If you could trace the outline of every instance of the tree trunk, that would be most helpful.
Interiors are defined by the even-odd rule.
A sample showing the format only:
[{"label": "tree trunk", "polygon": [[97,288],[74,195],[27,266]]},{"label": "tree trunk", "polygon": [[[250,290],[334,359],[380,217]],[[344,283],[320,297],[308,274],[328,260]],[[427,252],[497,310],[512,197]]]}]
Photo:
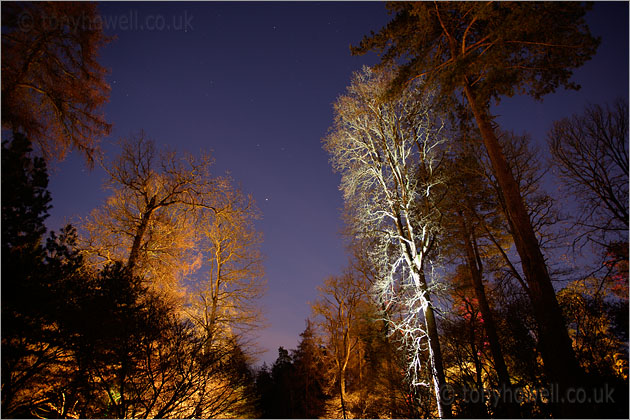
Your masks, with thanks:
[{"label": "tree trunk", "polygon": [[470,339],[471,352],[475,369],[475,374],[477,391],[482,398],[479,398],[473,409],[475,414],[471,417],[478,418],[487,418],[488,414],[485,401],[486,399],[484,391],[484,386],[482,376],[482,365],[476,344],[475,317],[471,316],[469,341]]},{"label": "tree trunk", "polygon": [[339,379],[340,381],[340,397],[342,410],[343,418],[347,419],[346,409],[345,404],[345,369],[341,369],[339,373],[340,377]]},{"label": "tree trunk", "polygon": [[155,196],[150,201],[145,212],[142,215],[141,221],[136,232],[132,246],[127,264],[128,269],[133,272],[134,267],[135,267],[143,237],[145,233],[148,226],[148,223],[155,208]]},{"label": "tree trunk", "polygon": [[213,287],[211,298],[211,308],[210,317],[207,321],[206,330],[207,336],[205,346],[206,351],[210,354],[215,337],[216,323],[218,307],[218,297],[221,284],[221,270],[222,266],[221,253],[221,249],[218,245],[215,254],[215,261],[217,265],[216,274],[216,278]]},{"label": "tree trunk", "polygon": [[439,418],[451,418],[451,408],[450,404],[445,404],[442,398],[446,383],[443,365],[443,362],[436,321],[434,312],[430,298],[424,272],[419,271],[419,284],[422,292],[424,293],[428,303],[425,307],[423,311],[427,333],[429,340],[429,349],[431,368],[438,411]]},{"label": "tree trunk", "polygon": [[544,364],[544,368],[550,382],[557,384],[562,397],[568,388],[578,385],[579,371],[571,341],[568,335],[561,309],[558,303],[539,244],[521,196],[519,187],[510,170],[497,138],[490,124],[490,119],[486,110],[478,103],[470,86],[466,84],[464,91],[477,123],[496,177],[505,199],[508,216],[514,227],[513,237],[530,291],[530,298],[538,326],[539,346]]},{"label": "tree trunk", "polygon": [[[482,277],[483,269],[480,258],[474,243],[476,239],[468,227],[465,220],[464,215],[460,212],[460,218],[462,226],[462,236],[466,251],[466,259],[468,264],[475,293],[483,319],[483,323],[495,366],[499,382],[500,389],[511,389],[511,382],[501,347],[493,314],[487,299]],[[517,417],[516,407],[512,404],[505,402],[506,416],[512,418]]]}]

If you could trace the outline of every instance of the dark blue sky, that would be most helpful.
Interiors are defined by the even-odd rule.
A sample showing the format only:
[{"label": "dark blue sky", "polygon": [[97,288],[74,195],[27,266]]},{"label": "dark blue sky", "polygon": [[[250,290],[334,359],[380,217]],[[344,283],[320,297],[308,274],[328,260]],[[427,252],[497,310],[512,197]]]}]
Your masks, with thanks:
[{"label": "dark blue sky", "polygon": [[[159,144],[174,147],[179,151],[213,150],[217,175],[228,171],[245,192],[253,194],[264,217],[256,225],[264,235],[264,251],[268,292],[263,302],[270,327],[261,333],[260,344],[268,350],[261,360],[275,361],[278,345],[294,348],[310,311],[308,303],[316,298],[316,288],[325,277],[339,273],[347,261],[339,234],[342,199],[338,189],[339,177],[333,173],[320,143],[332,121],[332,103],[345,89],[354,70],[377,62],[376,56],[352,57],[348,48],[371,30],[378,30],[390,19],[382,2],[317,3],[194,3],[101,3],[100,9],[108,26],[106,33],[118,37],[101,51],[101,63],[110,70],[111,98],[104,111],[114,127],[111,137],[103,141],[103,149],[112,157],[117,151],[112,142],[142,129]],[[507,99],[495,110],[503,127],[518,132],[528,131],[541,146],[552,121],[581,111],[586,104],[610,102],[616,97],[628,97],[628,3],[596,3],[588,18],[593,33],[604,38],[596,57],[574,75],[583,88],[580,92],[561,92],[548,96],[542,104],[526,98]],[[103,170],[86,171],[81,158],[74,154],[55,167],[50,186],[54,204],[48,226],[55,229],[100,205],[106,196],[102,186],[105,176]]]}]

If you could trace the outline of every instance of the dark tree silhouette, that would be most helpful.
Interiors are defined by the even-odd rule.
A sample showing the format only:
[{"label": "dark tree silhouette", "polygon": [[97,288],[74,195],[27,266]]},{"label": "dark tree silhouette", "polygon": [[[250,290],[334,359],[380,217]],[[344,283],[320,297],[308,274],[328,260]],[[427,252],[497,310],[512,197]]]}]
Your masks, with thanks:
[{"label": "dark tree silhouette", "polygon": [[589,235],[595,241],[603,238],[626,239],[629,225],[628,194],[628,174],[629,170],[628,151],[628,102],[619,98],[613,105],[604,107],[597,105],[589,106],[582,115],[575,115],[555,123],[548,136],[549,144],[553,159],[567,192],[579,199],[581,211],[577,218],[577,223],[585,228],[585,235]]},{"label": "dark tree silhouette", "polygon": [[256,378],[256,391],[258,395],[258,405],[262,418],[317,418],[323,414],[325,397],[323,390],[324,376],[322,358],[322,350],[316,342],[314,333],[309,321],[304,332],[300,336],[302,337],[297,349],[290,352],[282,347],[278,348],[278,357],[270,369],[265,364],[258,372]]},{"label": "dark tree silhouette", "polygon": [[2,403],[3,415],[27,414],[28,401],[24,394],[41,379],[41,373],[58,354],[52,345],[38,345],[37,338],[45,335],[43,321],[48,304],[45,298],[46,288],[41,275],[45,272],[45,252],[43,238],[46,231],[44,221],[48,215],[51,199],[47,189],[48,177],[43,159],[31,156],[32,150],[30,140],[17,133],[11,142],[6,141],[2,143],[2,320]]}]

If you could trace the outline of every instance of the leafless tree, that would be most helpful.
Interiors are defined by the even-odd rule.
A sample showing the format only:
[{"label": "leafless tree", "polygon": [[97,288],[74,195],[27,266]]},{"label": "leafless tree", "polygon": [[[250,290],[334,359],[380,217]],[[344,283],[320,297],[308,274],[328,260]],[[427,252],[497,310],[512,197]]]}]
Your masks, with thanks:
[{"label": "leafless tree", "polygon": [[[143,278],[153,291],[166,298],[173,309],[172,325],[159,340],[143,342],[141,363],[135,367],[137,373],[127,385],[127,402],[114,399],[112,403],[122,416],[183,417],[247,416],[244,410],[251,406],[248,396],[246,366],[249,357],[243,352],[241,334],[251,331],[261,319],[254,300],[264,292],[262,260],[259,248],[261,237],[254,229],[253,222],[257,215],[252,199],[233,188],[228,177],[215,177],[210,172],[211,159],[206,155],[199,159],[189,155],[180,158],[173,151],[159,150],[141,133],[133,139],[121,141],[122,153],[113,162],[103,165],[110,177],[108,186],[112,193],[105,204],[94,211],[83,223],[82,248],[93,266],[101,266],[111,262],[120,262],[135,275]],[[205,258],[210,262],[209,281],[184,278],[201,267]],[[113,377],[104,379],[120,382],[124,379]]]},{"label": "leafless tree", "polygon": [[122,151],[116,160],[102,164],[110,177],[107,187],[112,193],[103,206],[94,210],[82,223],[82,247],[92,263],[98,266],[111,262],[123,262],[137,274],[152,282],[155,287],[171,293],[177,293],[175,286],[180,278],[194,267],[197,255],[195,245],[198,239],[194,223],[210,213],[214,215],[220,211],[216,204],[222,193],[230,188],[227,180],[210,175],[211,159],[207,156],[197,159],[190,155],[180,158],[172,151],[157,151],[153,142],[142,132],[133,138],[121,141]]},{"label": "leafless tree", "polygon": [[[429,282],[432,273],[431,254],[435,250],[440,228],[438,207],[434,204],[441,199],[440,165],[445,139],[441,131],[444,126],[436,121],[430,109],[431,93],[419,94],[416,84],[410,85],[398,98],[386,99],[387,87],[392,77],[390,73],[365,68],[360,72],[356,73],[346,95],[340,96],[335,105],[335,126],[324,142],[335,169],[342,174],[341,188],[351,215],[350,219],[355,235],[371,237],[375,246],[369,254],[374,266],[383,270],[373,288],[378,300],[387,306],[398,300],[403,305],[405,317],[391,324],[405,337],[413,352],[410,372],[418,372],[425,363],[422,359],[423,351],[427,350],[439,417],[450,415],[450,407],[443,403],[441,391],[446,384],[432,296],[438,282]],[[414,374],[415,383],[424,383]]]},{"label": "leafless tree", "polygon": [[339,394],[343,418],[347,418],[346,395],[346,372],[352,355],[356,352],[359,341],[356,324],[359,317],[359,310],[362,304],[366,304],[365,288],[357,284],[361,280],[349,271],[338,277],[333,276],[326,279],[323,286],[319,286],[319,298],[312,306],[312,310],[327,338],[328,343],[333,352],[333,356],[336,369],[336,377],[339,382]]},{"label": "leafless tree", "polygon": [[628,102],[619,98],[613,105],[604,107],[597,105],[589,106],[582,115],[575,115],[555,123],[548,136],[549,146],[560,177],[567,192],[579,200],[581,210],[576,222],[586,230],[582,237],[589,237],[592,241],[602,240],[619,235],[626,241],[629,224],[628,174],[629,170],[628,145]]},{"label": "leafless tree", "polygon": [[200,234],[200,241],[199,249],[207,269],[200,280],[191,285],[189,289],[190,308],[188,314],[198,328],[203,331],[208,349],[212,347],[214,341],[237,339],[241,345],[246,345],[251,340],[253,332],[260,328],[263,322],[263,316],[258,300],[263,295],[265,288],[263,257],[260,251],[263,236],[255,230],[254,221],[259,215],[251,196],[246,197],[238,190],[225,191],[221,199],[221,212],[201,220],[197,227]]}]

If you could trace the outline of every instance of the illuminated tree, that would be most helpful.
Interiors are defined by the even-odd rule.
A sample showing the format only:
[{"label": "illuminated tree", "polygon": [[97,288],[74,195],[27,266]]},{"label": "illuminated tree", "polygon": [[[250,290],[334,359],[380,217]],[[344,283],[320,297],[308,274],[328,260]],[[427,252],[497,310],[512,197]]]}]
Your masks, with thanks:
[{"label": "illuminated tree", "polygon": [[[387,305],[374,299],[375,295],[371,292],[381,276],[385,276],[388,268],[373,265],[377,261],[369,256],[377,243],[373,237],[365,236],[354,236],[351,227],[352,214],[348,212],[344,216],[347,221],[345,234],[348,241],[349,267],[341,279],[348,278],[351,282],[350,289],[362,297],[356,312],[350,335],[358,340],[348,364],[346,375],[347,391],[345,401],[347,413],[356,418],[422,418],[434,415],[434,406],[430,388],[413,386],[413,378],[408,375],[408,353],[401,343],[401,337],[389,323],[405,311],[402,304],[392,301]],[[337,398],[331,398],[327,404],[326,416],[331,417],[343,417],[343,410]],[[337,378],[337,369],[334,359],[334,348],[327,346],[328,378]],[[338,386],[330,379],[333,384],[328,393],[333,395],[338,393]],[[325,327],[320,329],[327,344]]]},{"label": "illuminated tree", "polygon": [[356,324],[359,317],[359,309],[365,298],[362,288],[357,286],[357,279],[350,271],[339,277],[330,277],[325,280],[323,286],[318,287],[319,293],[319,299],[312,306],[313,314],[320,319],[320,325],[326,336],[328,346],[331,350],[336,368],[336,375],[339,385],[339,395],[343,418],[347,418],[346,395],[346,372],[352,355],[357,353],[359,341]]},{"label": "illuminated tree", "polygon": [[579,375],[578,366],[542,253],[516,181],[499,143],[489,110],[490,101],[524,92],[538,99],[560,87],[579,88],[570,79],[573,70],[592,57],[599,42],[591,36],[584,20],[586,6],[580,3],[526,2],[394,2],[387,6],[396,14],[392,21],[379,32],[363,39],[359,47],[352,50],[360,55],[370,50],[384,51],[382,61],[384,65],[400,63],[397,77],[390,86],[399,91],[415,78],[425,77],[429,85],[440,88],[440,98],[451,104],[463,96],[473,114],[505,201],[513,231],[514,240],[529,289],[533,308],[538,323],[540,346],[549,380],[560,384],[562,390],[576,385]]},{"label": "illuminated tree", "polygon": [[178,157],[171,151],[157,151],[153,143],[141,132],[137,137],[121,142],[122,151],[119,158],[102,166],[108,171],[110,179],[107,185],[112,194],[102,206],[93,211],[81,226],[83,230],[82,247],[92,263],[101,267],[104,263],[122,262],[136,274],[152,282],[156,288],[173,293],[180,277],[194,268],[197,255],[195,248],[197,238],[195,224],[206,213],[216,213],[217,198],[227,185],[225,180],[212,177],[209,170],[211,162],[207,155],[198,160],[192,156]]},{"label": "illuminated tree", "polygon": [[[133,274],[134,266],[123,260],[113,264],[101,263],[98,270],[85,265],[73,227],[66,227],[58,234],[51,233],[44,247],[45,220],[50,200],[46,187],[48,180],[43,159],[31,157],[30,142],[17,133],[11,141],[3,143],[2,179],[4,191],[2,203],[2,272],[3,276],[2,329],[2,408],[4,417],[75,417],[79,418],[176,417],[252,417],[251,375],[245,355],[236,340],[224,338],[221,344],[205,352],[206,340],[188,320],[182,319],[181,310],[142,277]],[[240,194],[233,192],[231,213],[242,216],[249,210],[240,206]],[[252,220],[245,218],[242,227]],[[254,231],[248,238],[257,238]]]},{"label": "illuminated tree", "polygon": [[23,3],[18,2],[2,4],[2,128],[25,134],[38,146],[46,160],[54,158],[63,159],[70,147],[82,152],[90,165],[94,161],[98,139],[110,133],[111,126],[107,124],[99,110],[108,98],[110,89],[105,80],[106,71],[97,61],[98,51],[107,41],[97,20],[97,4],[69,2],[51,2]]},{"label": "illuminated tree", "polygon": [[[100,268],[112,263],[121,264],[136,278],[140,278],[150,293],[166,297],[172,307],[164,328],[155,340],[146,341],[145,346],[137,351],[138,361],[133,367],[135,374],[128,373],[129,381],[126,392],[115,391],[122,396],[128,394],[128,401],[142,401],[142,405],[113,401],[118,417],[130,415],[169,417],[246,416],[251,406],[249,383],[253,381],[247,367],[247,358],[243,351],[243,334],[252,330],[260,319],[254,301],[263,291],[261,256],[258,248],[261,239],[253,227],[253,219],[257,216],[251,200],[232,188],[228,179],[212,177],[209,170],[211,162],[207,156],[197,159],[188,155],[181,158],[171,151],[157,151],[153,143],[141,133],[135,138],[121,142],[122,154],[111,163],[103,165],[110,176],[108,186],[112,192],[106,203],[95,211],[84,221],[82,247],[92,267]],[[199,269],[205,257],[209,260],[210,281],[190,285],[193,280],[186,279],[192,291],[196,286],[196,301],[186,302],[184,276]],[[110,383],[124,383],[125,378],[114,375]]]},{"label": "illuminated tree", "polygon": [[575,115],[555,123],[548,136],[550,149],[561,179],[567,191],[579,200],[581,212],[577,219],[578,224],[587,230],[585,234],[599,239],[609,237],[626,239],[629,225],[628,194],[628,175],[629,171],[628,152],[628,103],[620,99],[611,107],[591,106],[586,109],[583,115]]},{"label": "illuminated tree", "polygon": [[392,100],[382,99],[391,80],[391,75],[365,68],[355,75],[346,95],[340,97],[335,104],[335,125],[331,133],[324,141],[326,150],[330,153],[335,170],[341,172],[344,197],[352,215],[350,219],[355,235],[373,237],[375,246],[370,255],[373,267],[379,267],[382,271],[374,288],[378,300],[387,306],[398,300],[404,305],[405,315],[402,321],[392,323],[394,329],[401,331],[413,352],[410,371],[418,372],[422,364],[422,352],[428,349],[430,370],[440,417],[449,415],[449,407],[443,404],[441,391],[445,383],[437,326],[431,296],[436,284],[429,284],[427,270],[439,231],[439,211],[435,203],[441,199],[439,188],[442,181],[439,169],[444,139],[430,112],[431,94],[418,94],[418,86],[412,86],[399,97]]},{"label": "illuminated tree", "polygon": [[[589,383],[593,388],[609,386],[611,398],[583,412],[600,415],[612,418],[626,417],[628,413],[628,299],[627,290],[621,301],[615,296],[614,283],[608,282],[603,278],[591,277],[571,282],[559,292],[558,298],[566,316],[569,333],[581,366],[588,375]],[[622,334],[618,334],[618,325],[614,325],[621,319],[624,331]]]},{"label": "illuminated tree", "polygon": [[239,190],[229,190],[224,193],[221,199],[221,212],[202,219],[196,227],[201,236],[198,248],[207,264],[208,271],[203,280],[199,280],[190,286],[191,307],[188,314],[205,335],[208,348],[212,347],[213,341],[223,341],[231,339],[246,340],[246,335],[260,328],[263,318],[258,301],[265,289],[263,259],[260,252],[261,236],[255,229],[253,222],[258,216],[252,197],[245,197]]},{"label": "illuminated tree", "polygon": [[566,312],[570,332],[576,351],[579,355],[579,360],[584,369],[589,372],[595,372],[601,375],[624,375],[627,380],[627,350],[626,355],[625,373],[622,365],[617,365],[618,360],[623,360],[623,345],[620,341],[612,332],[612,318],[610,314],[612,307],[610,296],[612,292],[609,285],[602,283],[600,279],[592,277],[585,280],[580,280],[572,282],[559,293],[559,299]]}]

